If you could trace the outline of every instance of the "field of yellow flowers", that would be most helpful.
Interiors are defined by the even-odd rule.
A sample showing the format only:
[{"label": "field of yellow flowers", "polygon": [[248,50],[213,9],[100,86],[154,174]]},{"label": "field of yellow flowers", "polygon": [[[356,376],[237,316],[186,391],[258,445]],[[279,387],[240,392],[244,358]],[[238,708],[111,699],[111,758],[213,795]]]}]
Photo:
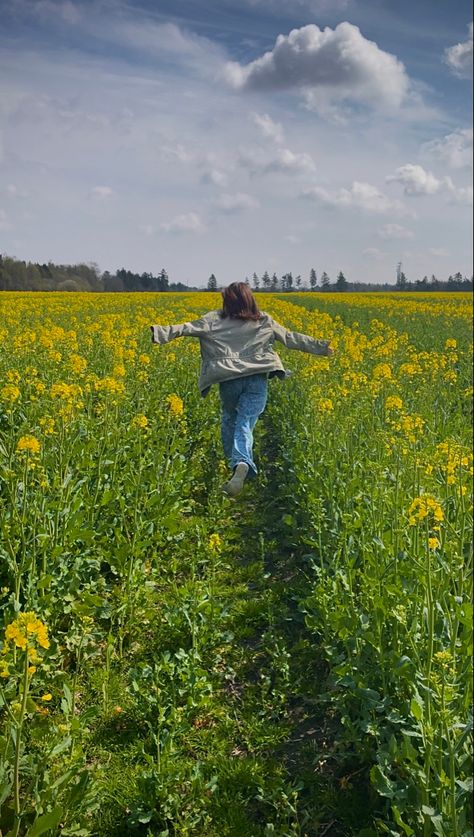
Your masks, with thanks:
[{"label": "field of yellow flowers", "polygon": [[0,835],[8,837],[137,835],[159,837],[375,837],[380,834],[464,837],[471,834],[472,640],[472,341],[472,294],[261,294],[258,304],[289,329],[331,340],[336,356],[326,359],[280,349],[294,375],[288,382],[271,381],[269,405],[255,432],[259,476],[236,502],[226,499],[219,489],[227,473],[220,446],[218,393],[202,399],[198,391],[199,343],[187,338],[160,347],[151,345],[149,324],[188,321],[220,305],[216,294],[1,293],[0,306]]}]

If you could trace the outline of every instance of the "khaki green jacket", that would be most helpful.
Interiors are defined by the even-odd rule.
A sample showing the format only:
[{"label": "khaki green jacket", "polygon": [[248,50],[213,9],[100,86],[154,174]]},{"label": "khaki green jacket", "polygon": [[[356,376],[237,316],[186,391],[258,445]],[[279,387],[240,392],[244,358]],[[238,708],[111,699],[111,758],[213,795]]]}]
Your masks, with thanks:
[{"label": "khaki green jacket", "polygon": [[278,340],[290,349],[295,349],[317,355],[328,356],[328,340],[317,340],[307,335],[289,331],[275,321],[264,311],[258,321],[221,317],[220,311],[215,310],[208,313],[196,321],[167,326],[155,325],[151,326],[153,343],[164,344],[176,338],[184,336],[198,338],[200,342],[202,366],[198,385],[202,395],[207,395],[212,384],[219,383],[233,378],[267,372],[270,376],[287,377],[293,373],[284,368],[280,358],[273,348],[274,341]]}]

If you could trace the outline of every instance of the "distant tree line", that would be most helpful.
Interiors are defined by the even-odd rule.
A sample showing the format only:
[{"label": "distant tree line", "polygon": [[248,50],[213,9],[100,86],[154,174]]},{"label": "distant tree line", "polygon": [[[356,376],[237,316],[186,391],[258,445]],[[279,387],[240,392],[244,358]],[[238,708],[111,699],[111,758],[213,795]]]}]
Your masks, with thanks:
[{"label": "distant tree line", "polygon": [[183,283],[170,283],[167,271],[163,268],[155,275],[150,272],[136,273],[122,268],[113,273],[105,270],[102,274],[95,263],[82,263],[71,265],[57,265],[51,262],[42,264],[23,261],[4,255],[0,255],[0,290],[37,291],[135,292],[152,291],[175,291],[198,290],[198,288],[191,288]]},{"label": "distant tree line", "polygon": [[[156,275],[150,272],[137,273],[122,268],[113,273],[107,271],[101,272],[94,262],[69,265],[57,265],[51,262],[44,264],[22,261],[6,255],[0,255],[0,290],[35,291],[135,292],[202,291],[202,287],[188,285],[181,282],[170,282],[167,272],[163,267]],[[260,276],[254,272],[251,278],[246,277],[245,282],[256,291],[285,293],[303,291],[326,292],[387,291],[473,291],[473,278],[468,279],[458,272],[441,281],[434,275],[409,282],[399,263],[397,267],[396,282],[380,284],[348,281],[341,269],[333,282],[325,270],[318,276],[314,267],[305,278],[299,274],[295,276],[290,272],[277,276],[266,271]],[[216,291],[220,286],[213,272],[205,285],[209,291]]]},{"label": "distant tree line", "polygon": [[[270,276],[267,270],[260,277],[254,272],[251,280],[247,276],[244,281],[257,292],[275,292],[284,293],[297,291],[332,292],[392,291],[396,290],[405,292],[428,291],[473,291],[473,277],[467,278],[459,272],[449,276],[446,280],[440,280],[434,274],[429,278],[425,276],[412,282],[407,279],[399,263],[395,283],[389,283],[349,282],[341,269],[333,282],[325,270],[318,276],[315,269],[311,269],[307,281],[300,275],[295,276],[290,272],[278,277],[276,273]],[[217,281],[213,273],[208,282],[208,289],[213,291],[217,286]]]}]

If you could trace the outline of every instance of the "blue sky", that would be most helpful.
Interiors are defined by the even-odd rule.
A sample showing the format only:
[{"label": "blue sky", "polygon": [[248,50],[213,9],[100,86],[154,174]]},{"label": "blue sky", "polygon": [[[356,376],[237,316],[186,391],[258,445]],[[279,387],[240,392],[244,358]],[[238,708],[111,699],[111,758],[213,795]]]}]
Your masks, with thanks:
[{"label": "blue sky", "polygon": [[101,269],[159,270],[164,265],[173,280],[205,285],[212,271],[221,285],[265,270],[307,276],[311,267],[334,276],[341,268],[351,280],[394,281],[396,264],[400,259],[409,278],[472,271],[471,228],[472,200],[472,14],[470,4],[399,0],[182,0],[132,3],[119,0],[0,0],[0,252],[35,261],[96,261]]}]

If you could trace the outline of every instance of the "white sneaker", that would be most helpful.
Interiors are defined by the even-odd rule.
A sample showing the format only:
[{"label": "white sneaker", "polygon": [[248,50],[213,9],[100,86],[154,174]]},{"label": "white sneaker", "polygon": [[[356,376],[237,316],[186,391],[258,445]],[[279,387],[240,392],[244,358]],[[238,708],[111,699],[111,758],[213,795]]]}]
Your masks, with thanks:
[{"label": "white sneaker", "polygon": [[248,464],[240,461],[235,468],[233,476],[229,481],[225,483],[222,489],[227,495],[234,497],[238,495],[242,490],[249,470]]}]

